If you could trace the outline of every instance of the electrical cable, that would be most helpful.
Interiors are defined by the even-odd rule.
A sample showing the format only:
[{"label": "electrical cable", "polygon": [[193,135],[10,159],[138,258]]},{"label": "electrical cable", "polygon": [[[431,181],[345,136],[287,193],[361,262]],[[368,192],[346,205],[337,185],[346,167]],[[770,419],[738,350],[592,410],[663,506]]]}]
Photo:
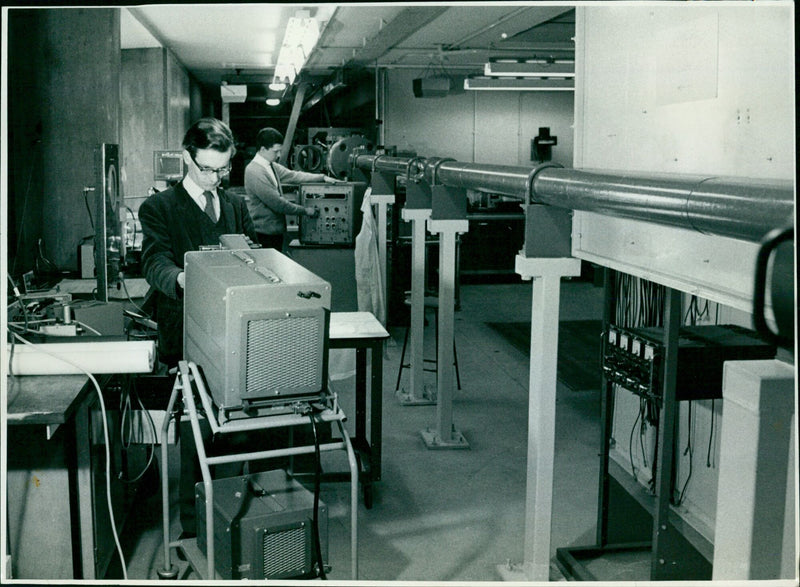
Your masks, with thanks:
[{"label": "electrical cable", "polygon": [[85,206],[89,217],[90,223],[91,226],[94,231],[95,228],[94,223],[90,207],[88,202],[88,198],[87,195],[89,192],[89,190],[84,189],[83,192]]},{"label": "electrical cable", "polygon": [[645,449],[644,442],[644,438],[647,428],[645,413],[646,406],[645,405],[645,399],[640,397],[640,418],[641,418],[639,434],[640,443],[640,447],[642,455],[643,465],[646,469],[648,466]]},{"label": "electrical cable", "polygon": [[712,467],[711,458],[714,435],[715,415],[715,399],[711,398],[711,414],[710,431],[708,445],[707,458],[706,465],[708,468]]},{"label": "electrical cable", "polygon": [[319,533],[319,527],[318,512],[319,508],[321,475],[321,458],[319,442],[316,425],[316,415],[312,410],[309,415],[314,442],[316,460],[314,488],[313,517],[312,524],[315,542],[315,549],[318,566],[318,574],[321,579],[326,579],[323,559],[321,551],[321,543]]},{"label": "electrical cable", "polygon": [[143,310],[140,306],[135,303],[129,294],[125,280],[124,273],[120,271],[119,277],[124,291],[127,299],[144,317],[150,318],[149,314]]},{"label": "electrical cable", "polygon": [[25,326],[25,331],[28,331],[29,323],[28,319],[27,310],[23,302],[21,294],[16,284],[10,274],[7,275],[8,280],[12,287],[12,291],[18,302],[22,313]]},{"label": "electrical cable", "polygon": [[629,441],[629,457],[631,466],[631,470],[634,480],[638,480],[634,464],[633,453],[632,446],[633,448],[633,439],[634,433],[636,429],[637,424],[641,415],[641,411],[637,412],[637,417],[632,426]]},{"label": "electrical cable", "polygon": [[86,375],[94,385],[101,411],[103,422],[103,426],[105,457],[105,472],[107,505],[112,532],[120,561],[124,580],[128,580],[126,563],[120,543],[113,511],[113,507],[111,495],[111,466],[110,443],[107,415],[104,398],[99,384],[93,375],[78,365],[59,355],[51,352],[40,346],[32,343],[16,333],[11,334],[25,344],[39,351],[73,366],[78,369]]},{"label": "electrical cable", "polygon": [[690,323],[688,324],[694,325],[695,317],[693,313],[693,305],[696,299],[696,296],[692,295],[685,314],[683,318],[683,323],[685,324]]},{"label": "electrical cable", "polygon": [[102,333],[90,326],[84,323],[79,321],[75,321],[76,324],[98,336],[102,336]]},{"label": "electrical cable", "polygon": [[[39,238],[37,243],[38,253],[37,259],[36,259],[34,264],[36,269],[37,269],[42,273],[60,274],[60,271],[57,266],[44,255],[43,248],[43,239]],[[40,259],[44,265],[47,266],[47,270],[43,270],[37,266]]]},{"label": "electrical cable", "polygon": [[[8,280],[12,287],[12,291],[17,300],[16,302],[19,306],[23,315],[25,328],[24,332],[28,332],[29,324],[26,309],[19,291],[15,283],[9,274],[7,276]],[[11,340],[11,347],[9,353],[8,371],[10,375],[14,376],[13,369],[13,359],[15,348],[15,339],[12,335]],[[6,325],[11,327],[11,324]]]},{"label": "electrical cable", "polygon": [[[118,474],[118,479],[124,483],[132,484],[140,480],[145,474],[150,467],[155,457],[156,445],[156,428],[149,410],[146,410],[138,394],[134,390],[133,394],[142,413],[144,413],[149,424],[151,435],[151,441],[148,446],[149,449],[147,461],[140,473],[133,478],[129,479],[125,478],[121,470]],[[121,403],[124,402],[124,406],[121,407],[121,414],[120,431],[122,448],[127,451],[131,447],[133,436],[133,431],[132,424],[128,423],[127,430],[127,440],[125,430],[126,422],[129,422],[132,417],[133,411],[131,408],[131,385],[129,379],[124,396],[124,401],[121,397]]]},{"label": "electrical cable", "polygon": [[129,206],[123,206],[131,215],[132,220],[133,224],[133,233],[132,244],[131,248],[134,249],[136,244],[137,229],[136,226],[136,216]]},{"label": "electrical cable", "polygon": [[[28,208],[28,204],[32,182],[35,170],[38,168],[36,160],[31,162],[30,172],[23,199],[23,207],[20,219],[16,224],[21,228],[17,237],[16,249],[14,257],[14,262],[12,268],[11,273],[16,273],[17,263],[19,256],[19,251],[21,247],[25,227],[27,223],[25,221]],[[42,142],[40,137],[33,142],[34,145],[41,146]],[[41,149],[36,149],[35,155],[41,155]]]},{"label": "electrical cable", "polygon": [[689,455],[689,469],[688,474],[678,498],[674,503],[674,505],[678,506],[682,504],[690,480],[692,476],[693,460],[692,433],[692,415],[694,402],[689,402],[687,429],[687,444],[684,450],[683,456]]},{"label": "electrical cable", "polygon": [[13,367],[13,359],[15,348],[15,340],[13,336],[11,337],[10,346],[8,366],[8,373],[10,376],[14,376]]}]

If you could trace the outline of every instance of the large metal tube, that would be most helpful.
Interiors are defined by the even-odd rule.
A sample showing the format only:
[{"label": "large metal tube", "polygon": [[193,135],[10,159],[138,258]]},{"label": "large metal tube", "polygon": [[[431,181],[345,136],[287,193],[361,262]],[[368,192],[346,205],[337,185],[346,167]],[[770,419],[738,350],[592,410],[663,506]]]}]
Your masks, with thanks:
[{"label": "large metal tube", "polygon": [[793,212],[794,198],[793,181],[746,179],[669,175],[642,175],[614,174],[558,168],[546,168],[535,176],[532,187],[532,201],[545,204],[680,227],[708,234],[718,235],[757,242],[770,230],[786,224]]},{"label": "large metal tube", "polygon": [[[587,211],[675,226],[704,233],[757,242],[769,231],[787,224],[794,211],[794,183],[789,180],[765,180],[653,174],[649,175],[577,170],[545,165],[537,168],[461,162],[446,160],[432,167],[434,177],[428,177],[429,181],[448,186],[487,191],[562,208]],[[353,161],[358,168],[405,174],[412,159],[361,155]]]},{"label": "large metal tube", "polygon": [[369,171],[375,170],[387,173],[393,173],[397,175],[403,175],[407,173],[409,163],[412,159],[407,157],[400,158],[383,155],[365,154],[356,154],[354,158],[355,167]]},{"label": "large metal tube", "polygon": [[526,188],[531,169],[523,167],[492,164],[465,163],[453,161],[448,161],[441,164],[438,169],[436,181],[447,186],[481,190],[526,199]]}]

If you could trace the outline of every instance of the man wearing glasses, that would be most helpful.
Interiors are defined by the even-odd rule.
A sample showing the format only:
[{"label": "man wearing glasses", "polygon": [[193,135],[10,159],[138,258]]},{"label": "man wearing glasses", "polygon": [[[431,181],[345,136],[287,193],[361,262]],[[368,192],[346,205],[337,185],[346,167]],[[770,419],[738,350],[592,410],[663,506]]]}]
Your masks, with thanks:
[{"label": "man wearing glasses", "polygon": [[214,118],[202,118],[188,129],[183,140],[183,157],[187,172],[183,180],[173,187],[150,196],[140,207],[139,214],[143,235],[141,262],[144,276],[152,289],[156,290],[156,320],[158,324],[158,342],[159,360],[171,368],[177,365],[182,356],[184,271],[183,262],[185,252],[199,250],[201,246],[219,245],[219,237],[224,234],[244,234],[256,242],[255,228],[244,199],[234,194],[228,194],[220,186],[222,179],[231,171],[230,163],[235,151],[232,132],[226,124]]},{"label": "man wearing glasses", "polygon": [[[184,253],[209,245],[218,246],[222,234],[245,234],[255,242],[256,234],[244,198],[224,191],[219,184],[230,171],[235,148],[232,132],[226,124],[214,118],[202,118],[189,128],[183,139],[183,158],[187,171],[182,181],[167,190],[152,195],[140,206],[139,214],[143,235],[141,262],[145,278],[155,292],[156,320],[158,324],[158,359],[169,368],[176,367],[182,356],[183,337]],[[187,419],[180,422],[181,469],[179,493],[180,516],[185,538],[196,534],[194,485],[201,477],[192,431]],[[204,419],[201,424],[203,438],[209,438],[212,432]],[[216,450],[223,450],[226,445],[221,442]]]},{"label": "man wearing glasses", "polygon": [[255,224],[259,243],[266,248],[273,248],[283,252],[285,245],[286,215],[303,215],[314,217],[319,211],[313,207],[304,207],[291,202],[283,196],[282,184],[297,184],[317,182],[340,183],[336,179],[322,174],[291,170],[278,163],[284,139],[283,135],[273,128],[263,128],[258,133],[256,142],[259,149],[252,161],[245,167],[244,184],[249,199],[248,204],[249,210]]}]

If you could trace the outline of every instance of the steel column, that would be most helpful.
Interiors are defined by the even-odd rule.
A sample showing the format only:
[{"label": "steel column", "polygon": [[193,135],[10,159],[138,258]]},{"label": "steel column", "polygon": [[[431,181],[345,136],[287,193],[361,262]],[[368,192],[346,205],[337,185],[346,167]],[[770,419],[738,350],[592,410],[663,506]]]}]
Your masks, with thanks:
[{"label": "steel column", "polygon": [[400,396],[400,404],[405,405],[431,405],[437,400],[424,388],[424,322],[425,318],[424,303],[424,295],[426,256],[425,251],[426,229],[426,222],[431,213],[431,209],[414,209],[404,208],[401,213],[403,220],[411,222],[412,230],[411,297],[409,336],[411,344],[410,349],[410,375],[408,392]]},{"label": "steel column", "polygon": [[456,234],[466,232],[468,228],[468,220],[429,220],[429,230],[439,234],[439,306],[437,316],[438,326],[436,430],[423,430],[421,434],[428,448],[439,449],[469,448],[469,444],[460,432],[455,429],[452,418],[452,401],[454,389],[454,373],[452,368],[454,361],[454,319]]},{"label": "steel column", "polygon": [[532,279],[531,331],[529,379],[528,446],[524,554],[524,574],[528,581],[547,581],[549,577],[550,543],[555,442],[556,382],[560,293],[560,281],[562,277],[579,275],[581,263],[578,258],[529,258],[517,256],[515,263],[517,272],[524,279]]}]

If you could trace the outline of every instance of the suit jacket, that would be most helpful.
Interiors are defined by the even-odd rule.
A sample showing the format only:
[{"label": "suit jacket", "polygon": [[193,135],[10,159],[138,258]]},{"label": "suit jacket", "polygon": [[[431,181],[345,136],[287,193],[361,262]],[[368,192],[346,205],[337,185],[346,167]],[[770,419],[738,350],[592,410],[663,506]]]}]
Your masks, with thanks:
[{"label": "suit jacket", "polygon": [[180,184],[153,195],[143,202],[139,209],[139,214],[143,235],[141,260],[144,277],[155,292],[156,319],[158,323],[159,347],[159,358],[172,367],[182,357],[183,337],[183,290],[177,284],[177,276],[183,269],[185,252],[198,250],[201,245],[218,245],[220,234],[245,234],[257,243],[255,229],[243,198],[234,194],[228,194],[221,188],[217,189],[220,202],[220,217],[215,226]]},{"label": "suit jacket", "polygon": [[286,232],[286,214],[305,214],[304,208],[287,200],[283,195],[281,184],[297,184],[324,181],[325,175],[291,170],[277,163],[271,163],[275,178],[270,175],[264,165],[271,165],[264,159],[258,155],[245,167],[244,183],[248,198],[247,204],[257,232],[264,234],[282,234]]}]

